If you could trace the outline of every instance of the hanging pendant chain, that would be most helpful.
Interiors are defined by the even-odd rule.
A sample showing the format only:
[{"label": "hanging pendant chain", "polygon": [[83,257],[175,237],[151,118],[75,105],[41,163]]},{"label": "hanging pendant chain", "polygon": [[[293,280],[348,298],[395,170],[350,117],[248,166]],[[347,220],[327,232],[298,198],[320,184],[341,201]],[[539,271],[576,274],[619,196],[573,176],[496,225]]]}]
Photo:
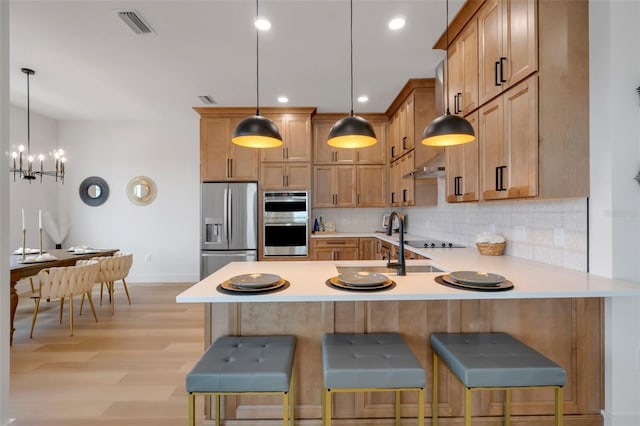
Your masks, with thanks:
[{"label": "hanging pendant chain", "polygon": [[27,155],[29,158],[30,154],[30,90],[29,77],[29,73],[27,73]]}]

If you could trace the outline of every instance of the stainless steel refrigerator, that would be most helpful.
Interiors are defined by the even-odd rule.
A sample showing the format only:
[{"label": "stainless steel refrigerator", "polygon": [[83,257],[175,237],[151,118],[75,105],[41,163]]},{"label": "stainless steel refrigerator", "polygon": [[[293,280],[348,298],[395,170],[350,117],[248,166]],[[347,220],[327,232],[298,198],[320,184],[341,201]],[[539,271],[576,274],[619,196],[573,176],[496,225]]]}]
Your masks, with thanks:
[{"label": "stainless steel refrigerator", "polygon": [[257,215],[257,183],[222,183],[203,183],[201,195],[201,259],[200,278],[202,279],[229,263],[235,261],[257,261],[257,234],[258,230]]}]

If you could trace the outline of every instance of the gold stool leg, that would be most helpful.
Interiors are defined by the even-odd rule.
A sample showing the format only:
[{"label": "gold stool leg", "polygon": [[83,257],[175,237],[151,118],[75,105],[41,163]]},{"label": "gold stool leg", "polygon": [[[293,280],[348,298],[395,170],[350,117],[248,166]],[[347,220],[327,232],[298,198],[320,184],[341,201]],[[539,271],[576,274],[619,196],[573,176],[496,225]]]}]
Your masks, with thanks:
[{"label": "gold stool leg", "polygon": [[216,426],[220,426],[221,422],[221,417],[220,408],[221,410],[220,401],[220,394],[216,394],[215,397],[215,404],[216,420],[215,422]]},{"label": "gold stool leg", "polygon": [[396,426],[400,426],[400,391],[396,391],[395,394],[395,424]]},{"label": "gold stool leg", "polygon": [[71,333],[70,336],[73,336],[74,327],[73,318],[73,297],[72,295],[69,299],[69,307],[70,325],[70,329]]},{"label": "gold stool leg", "polygon": [[129,305],[131,305],[131,301],[127,286],[125,279],[123,278],[122,280],[124,288],[128,301]]},{"label": "gold stool leg", "polygon": [[555,426],[563,426],[563,388],[558,386],[555,390]]},{"label": "gold stool leg", "polygon": [[471,389],[469,388],[465,388],[465,426],[471,426]]},{"label": "gold stool leg", "polygon": [[59,319],[59,323],[62,324],[63,311],[64,307],[64,298],[61,298],[60,301],[60,308]]},{"label": "gold stool leg", "polygon": [[283,409],[282,407],[283,413],[282,412],[283,421],[283,426],[288,426],[289,420],[289,397],[290,396],[288,392],[283,392],[283,399],[282,403]]},{"label": "gold stool leg", "polygon": [[189,426],[195,426],[195,396],[193,393],[189,393],[189,403],[188,401],[189,407],[188,409],[189,411],[188,415],[189,419]]},{"label": "gold stool leg", "polygon": [[424,388],[420,388],[418,398],[419,398],[418,405],[418,416],[419,426],[424,426],[424,421],[425,409],[424,405],[425,393]]},{"label": "gold stool leg", "polygon": [[325,402],[323,418],[323,425],[326,426],[330,426],[331,424],[331,393],[329,389],[325,389],[324,392],[324,398]]},{"label": "gold stool leg", "polygon": [[432,399],[432,426],[438,426],[438,358],[437,354],[433,351],[433,366],[432,370],[433,378],[433,385],[432,390],[433,394]]},{"label": "gold stool leg", "polygon": [[[87,292],[86,294],[92,311],[95,321],[98,322],[98,321],[95,309],[90,292]],[[83,295],[83,301],[84,299],[84,293]]]},{"label": "gold stool leg", "polygon": [[293,426],[295,422],[295,409],[294,388],[295,388],[294,383],[294,373],[292,369],[289,391],[289,408],[290,426]]},{"label": "gold stool leg", "polygon": [[504,414],[504,418],[505,426],[510,426],[511,422],[510,423],[511,411],[511,393],[510,389],[505,389],[505,399]]}]

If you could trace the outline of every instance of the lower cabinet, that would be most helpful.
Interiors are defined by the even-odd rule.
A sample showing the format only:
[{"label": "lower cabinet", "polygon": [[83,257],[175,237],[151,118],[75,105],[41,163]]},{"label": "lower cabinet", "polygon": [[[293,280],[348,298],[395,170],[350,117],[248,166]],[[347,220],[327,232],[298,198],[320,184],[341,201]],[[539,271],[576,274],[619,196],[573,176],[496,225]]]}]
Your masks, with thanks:
[{"label": "lower cabinet", "polygon": [[359,260],[359,238],[314,238],[312,241],[312,260]]},{"label": "lower cabinet", "polygon": [[[320,425],[322,416],[322,369],[321,340],[324,333],[375,332],[400,332],[419,361],[426,368],[425,411],[427,425],[432,414],[432,352],[429,340],[431,333],[499,331],[507,332],[561,365],[567,374],[563,405],[565,421],[574,426],[589,426],[602,425],[603,389],[604,372],[603,299],[595,298],[436,300],[380,301],[220,303],[207,307],[208,329],[211,339],[240,332],[245,335],[289,334],[297,336],[294,366],[296,374],[294,395],[296,416],[306,424]],[[335,425],[392,425],[394,415],[394,392],[338,393],[335,397],[333,417]],[[228,424],[247,425],[263,424],[281,424],[282,398],[275,396],[238,395],[222,398],[224,417]],[[534,426],[553,424],[554,391],[545,389],[518,389],[512,391],[512,424]],[[464,385],[441,364],[438,370],[439,410],[443,425],[464,425]],[[472,392],[473,426],[494,426],[502,423],[504,392],[483,390]],[[406,392],[401,395],[401,416],[408,418],[406,424],[416,424],[417,392]],[[308,285],[315,285],[315,277]]]},{"label": "lower cabinet", "polygon": [[370,238],[359,238],[359,252],[360,260],[382,260],[381,251],[381,240],[372,237]]}]

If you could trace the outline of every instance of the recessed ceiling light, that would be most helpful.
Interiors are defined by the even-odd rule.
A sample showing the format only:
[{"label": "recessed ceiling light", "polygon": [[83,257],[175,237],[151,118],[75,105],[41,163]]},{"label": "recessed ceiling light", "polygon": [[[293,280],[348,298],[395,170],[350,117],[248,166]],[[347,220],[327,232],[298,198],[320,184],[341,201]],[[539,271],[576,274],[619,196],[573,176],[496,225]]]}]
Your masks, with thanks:
[{"label": "recessed ceiling light", "polygon": [[288,103],[289,100],[288,97],[284,96],[279,96],[277,99],[279,103]]},{"label": "recessed ceiling light", "polygon": [[358,97],[358,102],[362,103],[366,103],[369,99],[368,96],[364,95]]},{"label": "recessed ceiling light", "polygon": [[265,31],[270,29],[271,28],[271,24],[267,19],[263,17],[260,17],[255,20],[255,25],[257,29]]},{"label": "recessed ceiling light", "polygon": [[394,30],[398,30],[404,27],[406,22],[404,17],[395,17],[391,21],[390,20],[388,25],[390,29]]}]

